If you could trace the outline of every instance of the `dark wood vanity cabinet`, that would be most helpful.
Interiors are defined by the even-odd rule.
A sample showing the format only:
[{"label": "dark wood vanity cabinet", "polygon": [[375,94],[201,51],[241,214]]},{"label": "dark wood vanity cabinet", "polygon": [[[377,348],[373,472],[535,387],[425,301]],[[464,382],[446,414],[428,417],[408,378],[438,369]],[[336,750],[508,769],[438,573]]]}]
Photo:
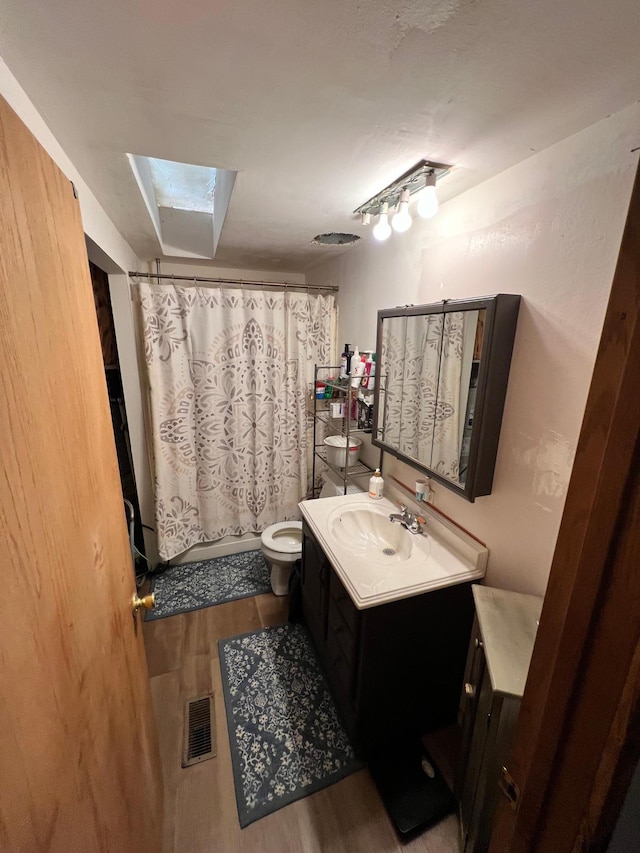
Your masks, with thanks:
[{"label": "dark wood vanity cabinet", "polygon": [[323,665],[345,723],[354,742],[363,754],[381,745],[416,737],[454,722],[473,616],[471,584],[460,584],[359,611],[304,520],[303,524],[302,597],[304,619]]},{"label": "dark wood vanity cabinet", "polygon": [[303,523],[302,575],[302,603],[304,619],[310,634],[317,649],[322,651],[325,647],[327,630],[328,585],[331,568],[329,561],[315,539],[310,533],[307,524]]},{"label": "dark wood vanity cabinet", "polygon": [[476,612],[469,648],[460,704],[462,721],[462,747],[456,785],[464,853],[486,853],[489,848],[492,824],[499,799],[503,767],[507,761],[526,681],[542,605],[540,597],[475,585],[473,589]]}]

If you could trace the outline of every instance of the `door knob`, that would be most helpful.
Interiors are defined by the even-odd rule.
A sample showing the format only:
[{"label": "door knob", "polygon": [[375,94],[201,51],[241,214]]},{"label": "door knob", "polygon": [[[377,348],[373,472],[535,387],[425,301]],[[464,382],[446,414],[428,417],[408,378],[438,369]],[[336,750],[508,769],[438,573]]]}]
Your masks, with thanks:
[{"label": "door knob", "polygon": [[140,610],[149,610],[155,607],[155,593],[151,593],[140,598],[135,592],[132,597],[132,607],[134,615]]}]

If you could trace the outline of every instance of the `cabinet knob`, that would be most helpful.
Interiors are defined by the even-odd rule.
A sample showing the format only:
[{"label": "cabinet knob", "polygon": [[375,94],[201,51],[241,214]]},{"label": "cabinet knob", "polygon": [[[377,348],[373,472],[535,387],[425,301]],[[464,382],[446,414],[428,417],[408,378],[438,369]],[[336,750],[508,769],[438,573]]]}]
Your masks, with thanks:
[{"label": "cabinet knob", "polygon": [[476,636],[474,643],[476,649],[482,649],[483,647],[483,643],[481,639],[477,637]]},{"label": "cabinet knob", "polygon": [[471,698],[475,697],[476,691],[476,687],[472,684],[467,681],[464,685],[464,689],[466,697]]}]

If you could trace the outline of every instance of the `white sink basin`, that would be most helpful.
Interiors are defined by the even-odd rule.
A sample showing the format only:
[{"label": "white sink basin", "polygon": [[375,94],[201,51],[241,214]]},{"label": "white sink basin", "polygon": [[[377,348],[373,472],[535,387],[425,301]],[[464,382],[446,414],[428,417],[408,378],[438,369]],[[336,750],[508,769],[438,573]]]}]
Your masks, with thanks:
[{"label": "white sink basin", "polygon": [[390,565],[407,560],[424,558],[428,552],[429,540],[423,535],[410,533],[402,524],[389,521],[389,513],[379,508],[356,506],[345,506],[333,511],[328,519],[328,532],[341,545],[349,549],[352,555],[379,565]]},{"label": "white sink basin", "polygon": [[385,497],[378,501],[371,500],[367,495],[361,493],[300,502],[303,516],[357,608],[363,609],[454,584],[480,579],[484,576],[488,553],[487,549],[447,519],[423,505],[419,508],[426,519],[423,534],[413,534],[400,524],[389,520],[389,513],[398,513],[398,504]]}]

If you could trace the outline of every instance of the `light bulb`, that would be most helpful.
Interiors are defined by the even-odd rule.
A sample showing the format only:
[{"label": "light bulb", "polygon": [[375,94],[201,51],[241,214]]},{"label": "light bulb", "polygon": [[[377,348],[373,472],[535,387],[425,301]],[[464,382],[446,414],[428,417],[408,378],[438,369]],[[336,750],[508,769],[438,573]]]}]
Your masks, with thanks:
[{"label": "light bulb", "polygon": [[410,193],[408,189],[403,189],[401,194],[397,212],[395,214],[392,219],[392,226],[395,231],[399,233],[407,231],[410,227],[412,223],[412,219],[408,211],[408,208]]},{"label": "light bulb", "polygon": [[417,209],[419,215],[423,218],[432,218],[438,213],[439,205],[436,189],[436,178],[434,173],[429,173],[426,178],[425,188],[421,194]]},{"label": "light bulb", "polygon": [[377,222],[373,229],[373,237],[379,241],[385,241],[391,234],[391,228],[388,221],[388,203],[385,202],[382,206]]}]

